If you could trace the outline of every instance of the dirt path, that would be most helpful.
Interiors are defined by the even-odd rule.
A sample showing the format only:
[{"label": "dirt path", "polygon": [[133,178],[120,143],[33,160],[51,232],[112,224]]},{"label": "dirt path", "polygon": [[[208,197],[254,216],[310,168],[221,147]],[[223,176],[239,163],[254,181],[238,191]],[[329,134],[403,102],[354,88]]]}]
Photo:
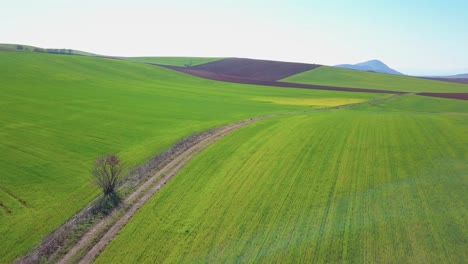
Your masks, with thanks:
[{"label": "dirt path", "polygon": [[[79,263],[92,263],[96,257],[118,233],[138,210],[164,185],[175,175],[195,156],[207,147],[218,140],[232,132],[242,127],[257,121],[274,117],[296,114],[300,114],[297,112],[272,115],[246,120],[219,128],[214,133],[206,135],[204,139],[182,153],[156,173],[133,193],[125,199],[124,204],[128,206],[122,217],[115,221],[115,216],[120,209],[110,215],[102,220],[87,232],[58,263],[63,264],[73,261],[73,257],[81,250],[86,250],[87,247],[90,248],[86,255],[79,260]],[[320,112],[352,107],[360,105],[371,104],[376,104],[393,99],[402,95],[393,95],[392,97],[380,98],[365,102],[312,110],[305,112]],[[93,241],[98,242],[92,246]],[[104,233],[101,237],[98,235]]]},{"label": "dirt path", "polygon": [[[95,257],[112,239],[137,211],[147,201],[185,165],[197,154],[208,146],[226,135],[239,128],[263,118],[256,118],[232,124],[221,128],[213,134],[209,135],[197,144],[184,152],[156,173],[146,182],[142,185],[133,193],[125,199],[124,204],[131,205],[130,209],[115,223],[111,227],[104,235],[97,244],[93,246],[87,254],[81,259],[80,263],[91,263]],[[112,221],[112,217],[118,212],[115,212],[104,219],[87,232],[79,241],[58,263],[67,263],[71,260],[73,256],[90,243],[98,232]]]}]

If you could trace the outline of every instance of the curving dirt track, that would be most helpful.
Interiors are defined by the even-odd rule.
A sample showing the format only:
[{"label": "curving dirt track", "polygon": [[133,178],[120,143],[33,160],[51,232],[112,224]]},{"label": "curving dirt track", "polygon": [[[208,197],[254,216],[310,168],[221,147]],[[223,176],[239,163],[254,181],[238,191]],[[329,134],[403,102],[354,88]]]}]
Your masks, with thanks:
[{"label": "curving dirt track", "polygon": [[[205,135],[204,139],[178,156],[155,174],[146,182],[127,198],[123,203],[129,207],[121,217],[114,223],[112,217],[108,217],[102,220],[86,233],[69,251],[58,263],[69,263],[75,255],[81,250],[86,249],[99,233],[104,230],[105,232],[96,244],[92,246],[85,256],[81,259],[79,263],[89,263],[93,262],[95,258],[116,235],[136,212],[143,205],[164,185],[197,154],[211,144],[228,134],[239,128],[256,121],[263,119],[268,117],[263,117],[259,118],[254,118],[225,126],[218,129],[213,133]],[[112,215],[119,213],[115,212]]]},{"label": "curving dirt track", "polygon": [[236,58],[227,58],[221,60],[190,67],[190,69],[228,76],[266,81],[277,81],[296,74],[314,69],[321,66],[316,64],[297,63],[263,60]]}]

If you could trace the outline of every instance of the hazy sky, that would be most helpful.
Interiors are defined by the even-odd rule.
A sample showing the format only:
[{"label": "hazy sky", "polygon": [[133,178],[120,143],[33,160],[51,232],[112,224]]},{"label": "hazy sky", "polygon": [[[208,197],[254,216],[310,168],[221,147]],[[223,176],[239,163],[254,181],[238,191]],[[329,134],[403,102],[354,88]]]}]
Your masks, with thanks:
[{"label": "hazy sky", "polygon": [[195,1],[179,0],[162,1],[154,0],[82,0],[78,1],[66,0],[14,0],[1,0],[0,19],[0,43],[18,43],[50,48],[70,48],[108,55],[133,56],[176,56],[243,57],[327,64],[354,63],[372,59],[380,59],[392,67],[407,74],[445,74],[468,73],[468,0],[449,1],[411,0],[353,0],[330,1],[320,0],[289,0],[285,1],[263,0],[199,0]]}]

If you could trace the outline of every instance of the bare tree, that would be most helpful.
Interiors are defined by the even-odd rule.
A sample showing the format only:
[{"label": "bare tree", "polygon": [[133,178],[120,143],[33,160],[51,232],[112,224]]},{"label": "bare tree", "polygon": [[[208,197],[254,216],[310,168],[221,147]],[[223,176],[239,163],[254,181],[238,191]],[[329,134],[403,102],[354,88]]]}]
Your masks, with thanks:
[{"label": "bare tree", "polygon": [[118,184],[121,180],[120,176],[124,168],[123,164],[117,156],[112,154],[107,154],[109,155],[99,157],[96,161],[95,165],[91,172],[95,176],[97,183],[102,189],[105,196],[109,196],[109,195],[113,194]]}]

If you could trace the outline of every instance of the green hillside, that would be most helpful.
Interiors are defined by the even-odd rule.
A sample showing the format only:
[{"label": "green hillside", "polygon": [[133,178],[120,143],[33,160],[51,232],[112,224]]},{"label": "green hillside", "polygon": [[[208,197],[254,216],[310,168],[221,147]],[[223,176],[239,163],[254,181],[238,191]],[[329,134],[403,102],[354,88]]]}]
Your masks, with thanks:
[{"label": "green hillside", "polygon": [[359,71],[335,67],[323,66],[318,68],[291,76],[280,81],[287,82],[309,84],[358,88],[363,88],[395,91],[416,92],[463,92],[468,93],[468,84],[462,84],[428,80],[419,78],[404,76],[400,76],[385,74]]},{"label": "green hillside", "polygon": [[[452,107],[453,100],[406,96],[399,99],[378,105],[271,119],[254,124],[233,133],[205,150],[193,160],[137,213],[97,259],[97,263],[360,263],[462,263],[468,258],[466,221],[467,203],[468,139],[466,135],[468,128],[468,102],[457,100],[457,106]],[[438,113],[415,112],[422,104]]]},{"label": "green hillside", "polygon": [[193,57],[195,58],[187,57],[121,57],[124,59],[130,61],[147,63],[151,63],[167,65],[176,66],[184,66],[188,65],[193,66],[203,64],[210,62],[211,62],[223,59],[221,58],[209,58]]},{"label": "green hillside", "polygon": [[[0,52],[0,133],[1,137],[0,148],[0,232],[0,263],[10,262],[26,252],[40,241],[43,236],[49,233],[79,210],[100,192],[93,184],[89,171],[96,156],[110,152],[118,153],[129,166],[140,164],[177,141],[194,133],[242,119],[272,113],[312,109],[320,107],[319,98],[334,98],[334,104],[367,100],[383,95],[273,88],[216,82],[194,77],[159,67],[139,63],[83,56],[54,55],[34,52]],[[278,99],[287,98],[286,103]]]}]

